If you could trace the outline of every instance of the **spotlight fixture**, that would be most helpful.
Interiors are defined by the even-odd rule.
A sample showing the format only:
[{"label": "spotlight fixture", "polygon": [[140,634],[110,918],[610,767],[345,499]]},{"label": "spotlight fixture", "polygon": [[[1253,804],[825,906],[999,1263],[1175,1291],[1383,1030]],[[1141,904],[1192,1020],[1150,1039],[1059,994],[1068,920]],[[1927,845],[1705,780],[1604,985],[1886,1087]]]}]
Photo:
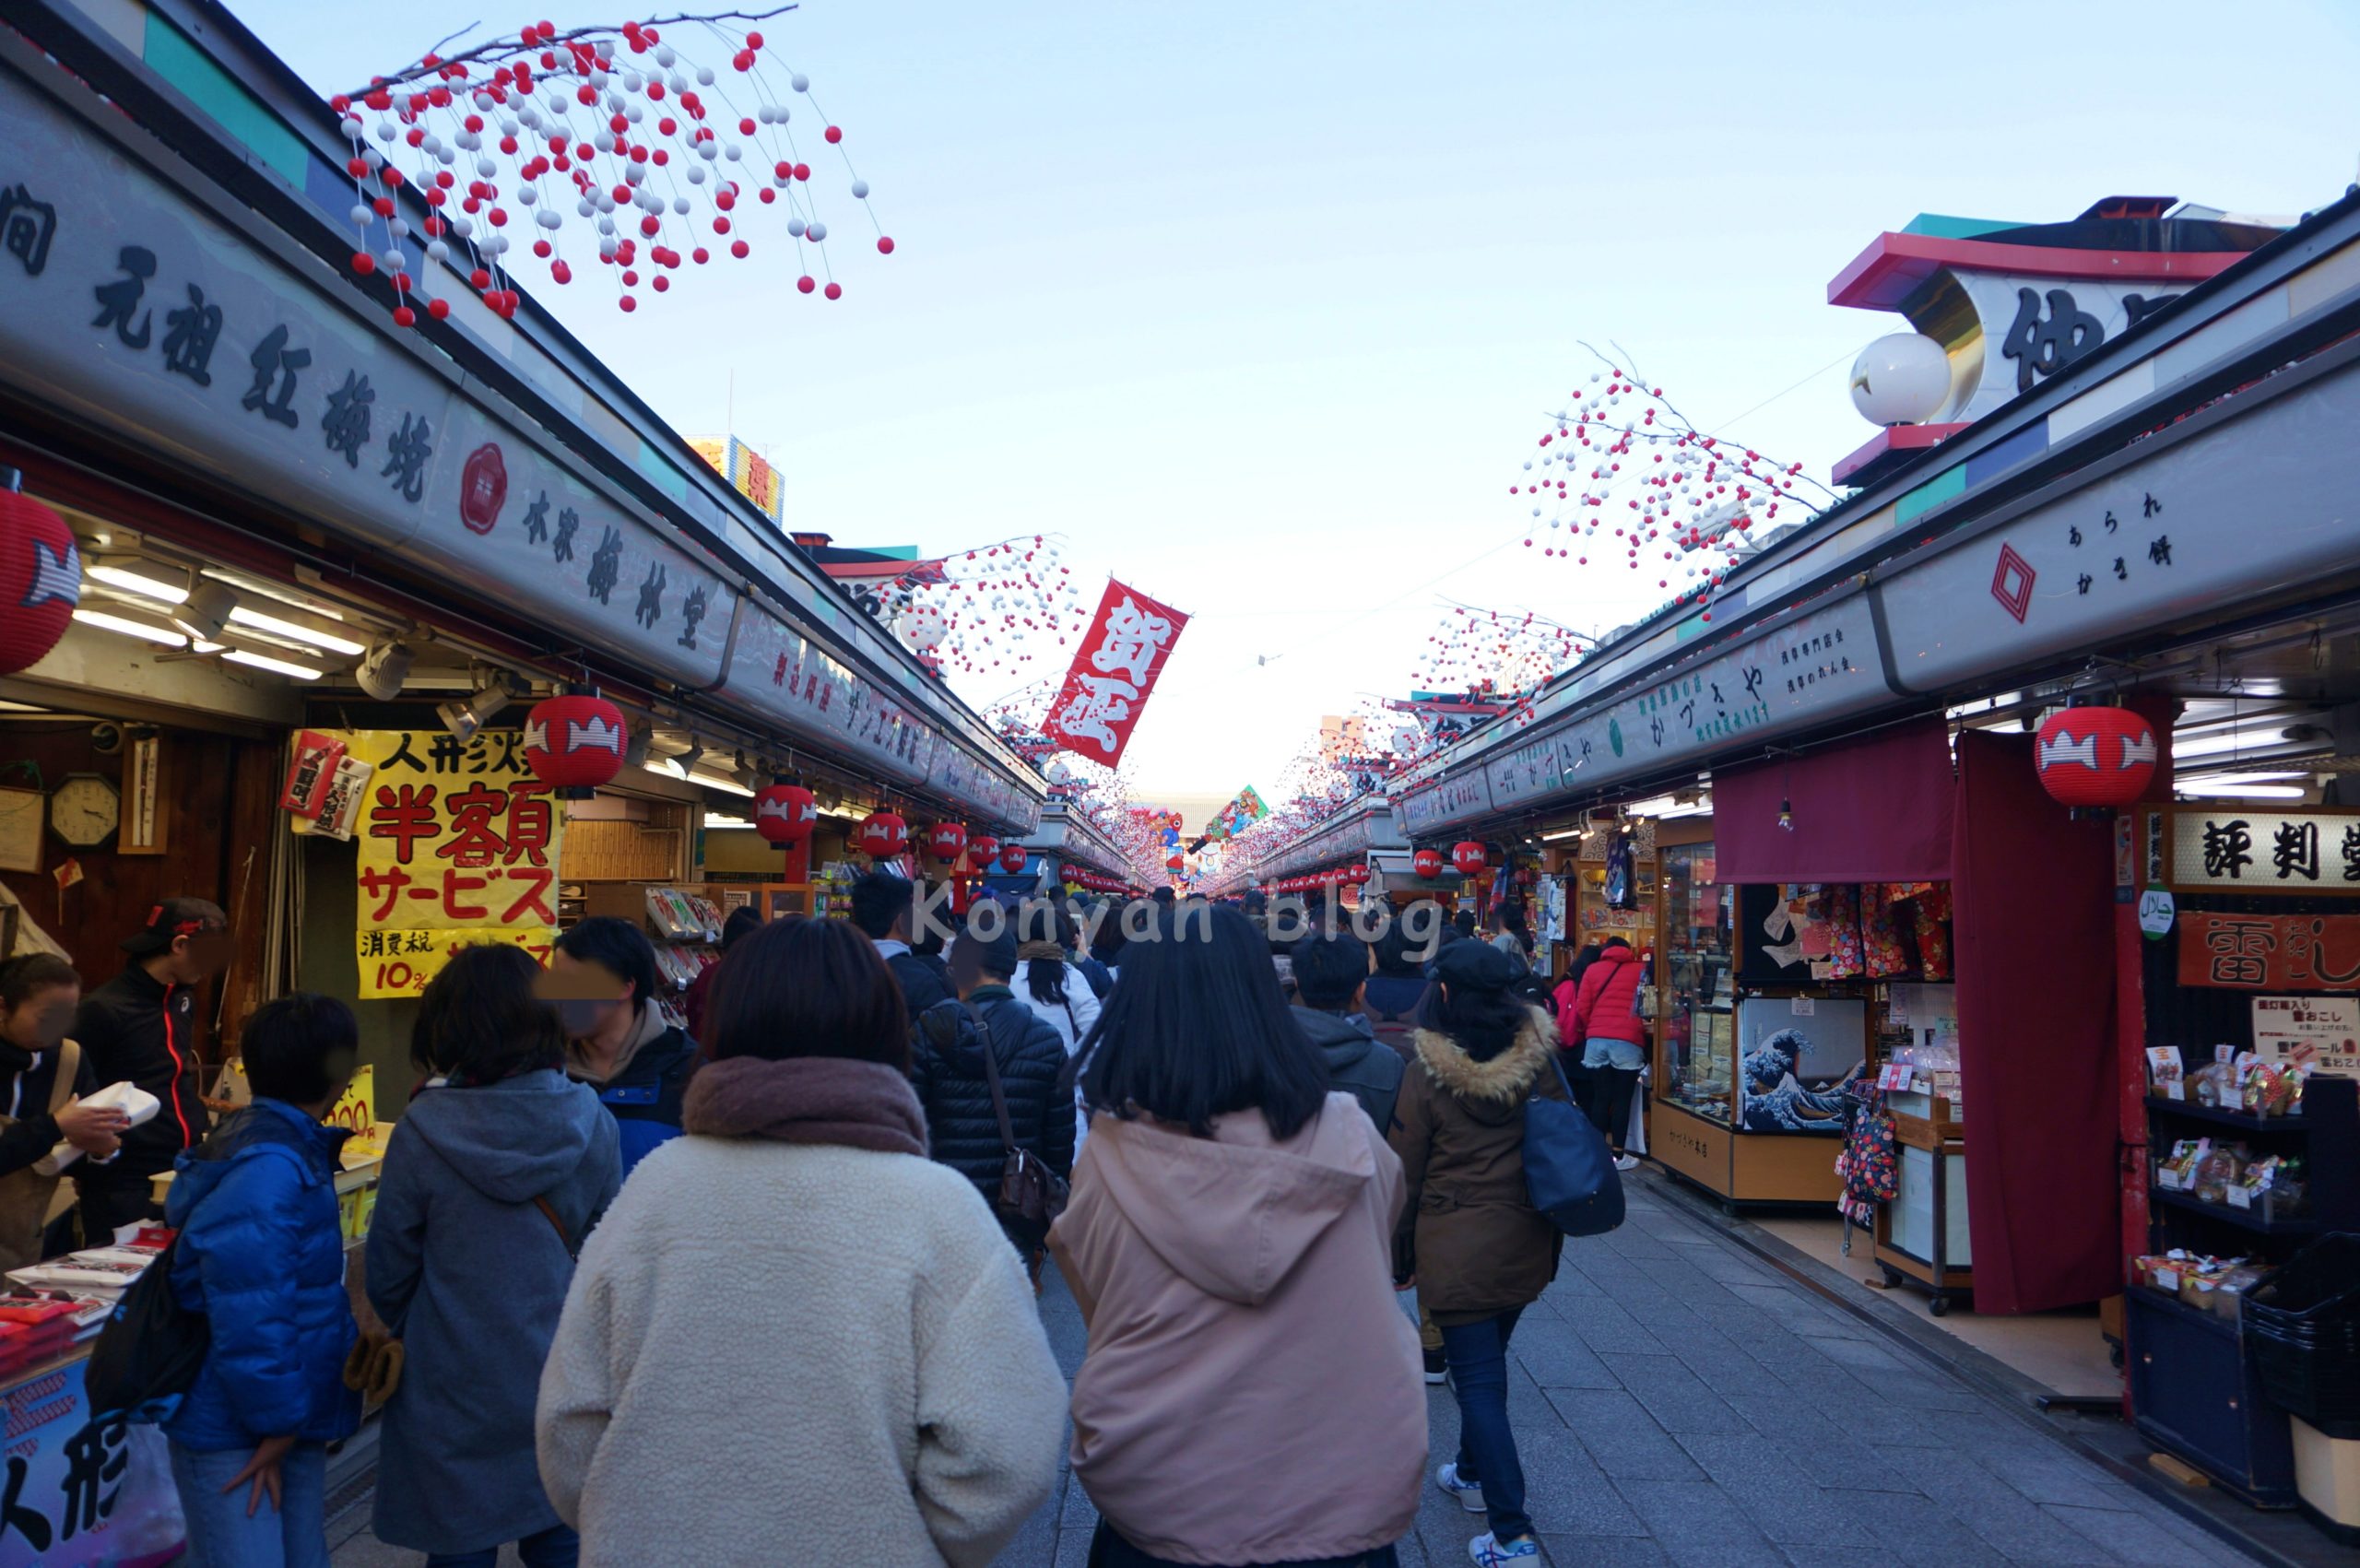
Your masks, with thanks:
[{"label": "spotlight fixture", "polygon": [[704,755],[704,749],[699,739],[691,735],[687,749],[673,759],[683,775],[692,772],[698,765]]},{"label": "spotlight fixture", "polygon": [[355,682],[367,696],[379,701],[389,701],[398,696],[412,667],[415,654],[407,644],[381,637],[368,647],[355,674]]},{"label": "spotlight fixture", "polygon": [[195,643],[218,642],[238,605],[236,595],[229,586],[215,581],[200,579],[194,583],[185,599],[167,612],[171,622]]},{"label": "spotlight fixture", "polygon": [[438,703],[435,710],[440,722],[455,738],[463,742],[470,740],[493,718],[505,709],[513,700],[511,692],[504,686],[495,683],[478,690],[463,701]]},{"label": "spotlight fixture", "polygon": [[647,764],[651,754],[653,729],[652,725],[637,725],[630,727],[626,743],[625,764],[630,767],[643,769]]}]

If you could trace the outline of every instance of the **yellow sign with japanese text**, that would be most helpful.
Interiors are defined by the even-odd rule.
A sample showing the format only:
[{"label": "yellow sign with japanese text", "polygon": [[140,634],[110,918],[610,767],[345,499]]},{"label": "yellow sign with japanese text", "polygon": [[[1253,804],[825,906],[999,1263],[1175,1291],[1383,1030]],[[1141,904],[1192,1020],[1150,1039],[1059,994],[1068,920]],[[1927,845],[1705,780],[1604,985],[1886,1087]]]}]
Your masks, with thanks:
[{"label": "yellow sign with japanese text", "polygon": [[439,730],[326,732],[372,770],[352,824],[358,853],[357,954],[362,999],[415,995],[459,947],[480,941],[515,941],[544,960],[557,925],[556,889],[564,813],[524,761],[521,730],[485,730],[466,742]]}]

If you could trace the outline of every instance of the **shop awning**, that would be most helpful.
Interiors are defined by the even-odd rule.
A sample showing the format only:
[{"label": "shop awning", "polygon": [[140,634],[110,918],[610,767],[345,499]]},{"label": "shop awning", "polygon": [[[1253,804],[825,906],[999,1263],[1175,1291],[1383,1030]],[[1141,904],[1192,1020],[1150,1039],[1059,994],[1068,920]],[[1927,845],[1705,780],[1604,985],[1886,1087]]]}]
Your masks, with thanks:
[{"label": "shop awning", "polygon": [[1950,879],[1955,791],[1945,722],[1933,717],[1886,729],[1870,736],[1714,773],[1715,831],[1718,879],[1725,884],[1788,882],[1899,882]]}]

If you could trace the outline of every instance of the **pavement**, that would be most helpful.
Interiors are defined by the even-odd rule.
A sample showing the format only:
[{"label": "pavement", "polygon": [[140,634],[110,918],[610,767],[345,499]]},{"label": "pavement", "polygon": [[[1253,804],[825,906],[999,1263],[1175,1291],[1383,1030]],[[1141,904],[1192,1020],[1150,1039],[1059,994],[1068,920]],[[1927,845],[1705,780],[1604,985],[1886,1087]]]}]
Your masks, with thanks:
[{"label": "pavement", "polygon": [[[2144,1568],[2196,1568],[2256,1561],[2104,1468],[2025,1403],[1967,1379],[1832,1303],[1738,1242],[1730,1228],[1671,1196],[1660,1176],[1628,1179],[1629,1220],[1614,1234],[1569,1243],[1559,1279],[1520,1324],[1512,1349],[1510,1407],[1547,1562],[1589,1568],[1888,1565],[2138,1564]],[[1082,1489],[1065,1475],[998,1561],[1006,1568],[1083,1568],[1097,1516]],[[1459,1565],[1481,1522],[1430,1486],[1412,1534],[1399,1545],[1404,1568]],[[1052,1343],[1069,1375],[1085,1349],[1078,1309],[1052,1269],[1042,1312]],[[1447,1387],[1429,1388],[1431,1453],[1437,1461],[1456,1454],[1458,1414]],[[360,1532],[336,1546],[335,1568],[416,1563]],[[367,1519],[365,1506],[346,1516],[344,1529]]]}]

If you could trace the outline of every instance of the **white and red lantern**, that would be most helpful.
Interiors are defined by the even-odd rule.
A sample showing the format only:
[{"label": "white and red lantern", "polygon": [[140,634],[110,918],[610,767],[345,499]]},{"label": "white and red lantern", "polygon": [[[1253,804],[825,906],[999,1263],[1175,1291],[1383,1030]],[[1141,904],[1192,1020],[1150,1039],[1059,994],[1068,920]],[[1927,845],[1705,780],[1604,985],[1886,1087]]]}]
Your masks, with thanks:
[{"label": "white and red lantern", "polygon": [[863,819],[857,831],[856,843],[859,850],[875,860],[889,859],[901,854],[906,847],[908,840],[907,825],[903,818],[891,812],[877,812]]},{"label": "white and red lantern", "polygon": [[1029,859],[1029,853],[1022,844],[1010,843],[1000,849],[997,863],[1003,872],[1011,874],[1023,872]]},{"label": "white and red lantern", "polygon": [[953,822],[939,822],[929,828],[926,841],[929,853],[938,860],[955,861],[964,850],[968,839],[964,824]]},{"label": "white and red lantern", "polygon": [[41,502],[18,492],[12,483],[0,490],[0,675],[15,674],[41,661],[61,639],[79,601],[81,565],[77,539],[59,513]]},{"label": "white and red lantern", "polygon": [[1358,886],[1366,884],[1370,878],[1369,869],[1365,864],[1351,867],[1345,874],[1345,880],[1351,885]]},{"label": "white and red lantern", "polygon": [[2071,707],[2051,714],[2037,733],[2036,764],[2042,786],[2058,801],[2075,808],[2118,807],[2134,803],[2143,796],[2158,760],[2158,743],[2149,721],[2131,710],[2109,706]]},{"label": "white and red lantern", "polygon": [[1471,877],[1482,872],[1486,863],[1486,852],[1483,843],[1474,841],[1462,841],[1455,844],[1451,852],[1452,863],[1462,875]]},{"label": "white and red lantern", "polygon": [[1429,879],[1436,878],[1441,874],[1444,865],[1444,858],[1440,851],[1431,848],[1422,848],[1416,851],[1413,856],[1413,867],[1419,877]]},{"label": "white and red lantern", "polygon": [[992,834],[977,833],[967,839],[966,848],[974,864],[979,867],[992,860],[1000,851],[1000,841]]},{"label": "white and red lantern", "polygon": [[773,784],[756,792],[753,820],[760,835],[769,843],[785,845],[808,841],[815,830],[818,818],[817,801],[811,791],[794,784]]},{"label": "white and red lantern", "polygon": [[525,762],[537,779],[552,788],[560,798],[585,798],[616,776],[623,762],[627,743],[627,726],[621,709],[594,693],[566,693],[545,699],[529,710],[524,728],[523,749]]}]

